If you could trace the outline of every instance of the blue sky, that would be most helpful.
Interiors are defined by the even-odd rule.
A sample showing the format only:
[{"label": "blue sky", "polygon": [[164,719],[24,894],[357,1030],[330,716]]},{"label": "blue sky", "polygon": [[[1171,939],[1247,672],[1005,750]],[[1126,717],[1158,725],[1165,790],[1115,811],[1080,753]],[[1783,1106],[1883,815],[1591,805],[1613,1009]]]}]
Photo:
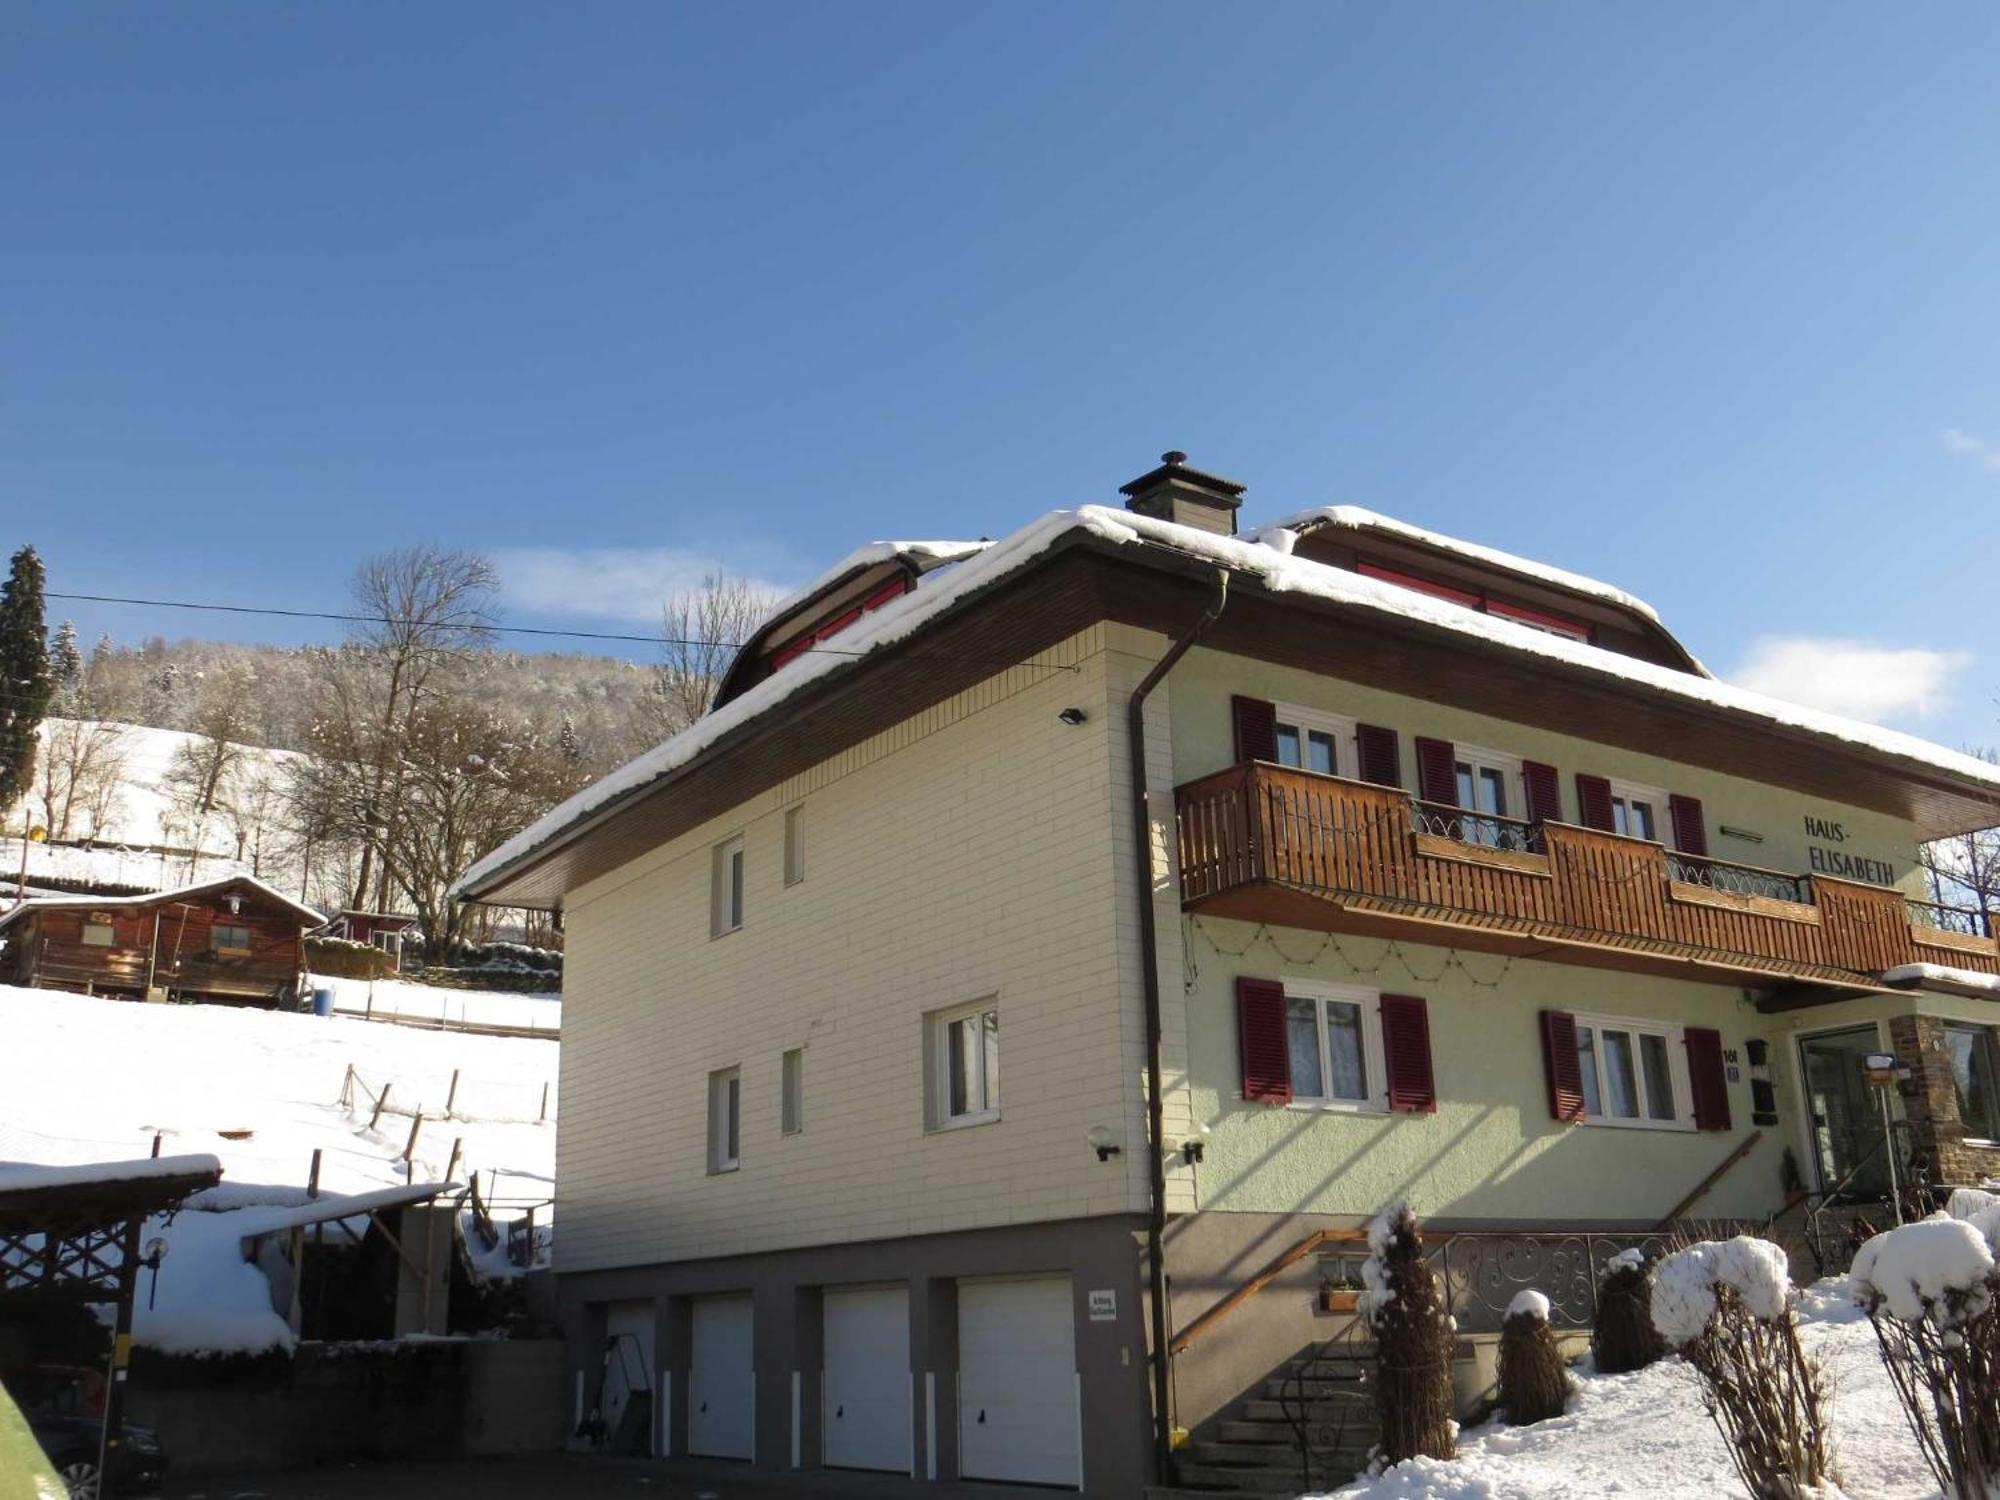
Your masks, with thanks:
[{"label": "blue sky", "polygon": [[[1653,601],[1710,665],[1958,742],[2000,742],[2000,659],[1988,642],[2000,497],[2000,123],[1990,8],[1192,5],[13,6],[1,36],[0,542],[36,541],[61,588],[336,609],[356,557],[404,541],[445,540],[502,552],[514,622],[631,630],[658,591],[710,563],[790,584],[869,537],[1001,534],[1040,510],[1105,499],[1169,445],[1251,485],[1246,514],[1345,500],[1608,578]],[[300,639],[285,625],[79,608],[84,630]]]}]

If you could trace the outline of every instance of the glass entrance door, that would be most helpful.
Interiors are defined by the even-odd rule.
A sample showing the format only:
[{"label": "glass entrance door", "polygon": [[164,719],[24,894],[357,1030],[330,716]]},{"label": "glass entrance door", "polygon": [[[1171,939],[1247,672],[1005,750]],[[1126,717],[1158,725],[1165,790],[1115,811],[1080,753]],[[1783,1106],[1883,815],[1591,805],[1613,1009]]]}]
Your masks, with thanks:
[{"label": "glass entrance door", "polygon": [[1806,1099],[1821,1189],[1831,1190],[1845,1181],[1843,1196],[1855,1198],[1886,1197],[1890,1188],[1881,1099],[1863,1076],[1863,1058],[1882,1049],[1875,1026],[1865,1026],[1803,1038],[1800,1044]]}]

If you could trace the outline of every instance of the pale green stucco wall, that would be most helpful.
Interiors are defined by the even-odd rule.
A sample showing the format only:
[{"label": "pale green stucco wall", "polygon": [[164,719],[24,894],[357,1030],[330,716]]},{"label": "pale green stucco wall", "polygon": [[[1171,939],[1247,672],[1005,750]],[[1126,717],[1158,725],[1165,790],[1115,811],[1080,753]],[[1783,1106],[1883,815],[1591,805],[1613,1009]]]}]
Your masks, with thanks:
[{"label": "pale green stucco wall", "polygon": [[[1174,770],[1178,782],[1187,782],[1231,764],[1235,758],[1228,698],[1237,693],[1315,708],[1398,730],[1404,783],[1414,787],[1413,736],[1433,736],[1549,763],[1559,768],[1565,819],[1577,821],[1575,773],[1584,770],[1702,799],[1713,857],[1789,872],[1809,872],[1808,844],[1816,842],[1852,855],[1890,862],[1906,891],[1924,894],[1916,867],[1917,833],[1909,822],[1742,778],[1681,764],[1664,755],[1641,754],[1473,712],[1346,682],[1339,678],[1198,648],[1176,667],[1172,680]],[[1809,839],[1803,823],[1807,815],[1839,823],[1847,834],[1843,843]],[[1760,833],[1764,842],[1753,843],[1721,833],[1722,825]]]},{"label": "pale green stucco wall", "polygon": [[[1730,1090],[1732,1129],[1726,1133],[1558,1124],[1549,1117],[1537,1012],[1545,1008],[1627,1014],[1719,1029],[1726,1053],[1775,1030],[1738,989],[1676,980],[1465,952],[1450,966],[1447,949],[1343,936],[1322,951],[1323,935],[1286,928],[1262,938],[1253,924],[1198,917],[1181,924],[1194,977],[1187,998],[1192,1115],[1208,1131],[1197,1191],[1203,1210],[1367,1215],[1405,1197],[1425,1216],[1493,1220],[1652,1221],[1672,1208],[1753,1129],[1747,1067]],[[1353,1115],[1249,1103],[1241,1100],[1234,984],[1238,974],[1341,982],[1426,998],[1439,1105],[1435,1115]],[[1700,1216],[1762,1216],[1781,1205],[1780,1157],[1794,1137],[1789,1124],[1764,1129],[1763,1139],[1692,1212]],[[1779,1108],[1788,1122],[1795,1118],[1793,1081],[1779,1070]],[[1476,985],[1503,975],[1496,990]]]}]

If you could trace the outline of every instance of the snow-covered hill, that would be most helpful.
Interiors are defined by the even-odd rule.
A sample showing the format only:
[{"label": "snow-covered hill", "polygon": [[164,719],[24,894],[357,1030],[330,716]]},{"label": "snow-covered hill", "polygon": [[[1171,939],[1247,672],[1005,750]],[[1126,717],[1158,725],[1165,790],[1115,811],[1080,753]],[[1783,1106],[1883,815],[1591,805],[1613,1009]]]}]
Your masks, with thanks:
[{"label": "snow-covered hill", "polygon": [[[0,1163],[67,1165],[147,1156],[157,1131],[165,1154],[211,1153],[224,1163],[224,1184],[202,1199],[210,1208],[301,1203],[314,1148],[322,1151],[321,1191],[341,1195],[445,1177],[454,1141],[462,1143],[457,1180],[497,1173],[497,1197],[519,1201],[546,1199],[553,1193],[556,1042],[486,1037],[353,1020],[215,1006],[147,1005],[0,985]],[[179,1350],[260,1348],[284,1340],[284,1324],[270,1313],[262,1276],[235,1257],[234,1213],[183,1213],[163,1229],[171,1251],[158,1280],[157,1308],[139,1307],[137,1338]],[[394,1109],[371,1131],[369,1096],[390,1084]],[[416,1108],[426,1113],[410,1174],[401,1159]],[[350,1108],[339,1102],[350,1065],[369,1091]],[[452,1119],[443,1116],[455,1069],[459,1076]],[[539,1121],[546,1086],[550,1118]]]}]

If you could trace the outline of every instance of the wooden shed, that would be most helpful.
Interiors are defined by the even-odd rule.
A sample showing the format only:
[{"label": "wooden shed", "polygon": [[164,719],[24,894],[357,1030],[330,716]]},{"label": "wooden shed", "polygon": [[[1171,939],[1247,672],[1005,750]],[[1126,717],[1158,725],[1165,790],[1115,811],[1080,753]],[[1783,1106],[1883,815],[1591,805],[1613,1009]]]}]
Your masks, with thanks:
[{"label": "wooden shed", "polygon": [[133,998],[163,998],[276,1007],[298,1004],[305,981],[304,934],[324,921],[319,913],[251,876],[233,876],[150,895],[49,897],[27,900],[0,917],[0,982]]}]

